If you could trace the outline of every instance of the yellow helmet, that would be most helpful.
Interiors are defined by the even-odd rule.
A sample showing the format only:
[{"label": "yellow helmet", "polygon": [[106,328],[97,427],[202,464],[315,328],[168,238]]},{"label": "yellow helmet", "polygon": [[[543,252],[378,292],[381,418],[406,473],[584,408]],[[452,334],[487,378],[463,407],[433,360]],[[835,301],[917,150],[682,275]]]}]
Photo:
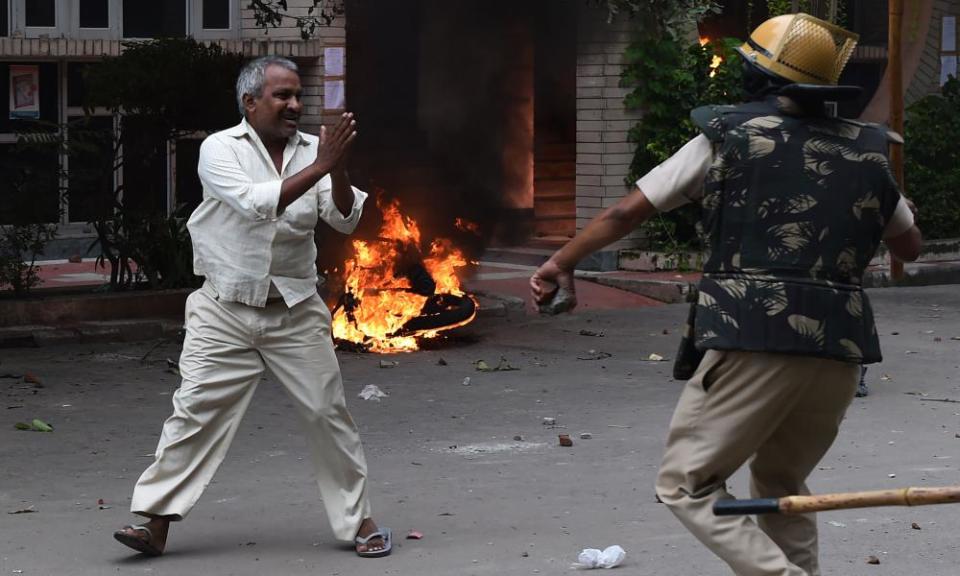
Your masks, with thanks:
[{"label": "yellow helmet", "polygon": [[795,83],[835,86],[842,71],[852,54],[860,36],[833,24],[803,13],[778,16],[767,20],[758,26],[738,51],[747,61],[770,73]]}]

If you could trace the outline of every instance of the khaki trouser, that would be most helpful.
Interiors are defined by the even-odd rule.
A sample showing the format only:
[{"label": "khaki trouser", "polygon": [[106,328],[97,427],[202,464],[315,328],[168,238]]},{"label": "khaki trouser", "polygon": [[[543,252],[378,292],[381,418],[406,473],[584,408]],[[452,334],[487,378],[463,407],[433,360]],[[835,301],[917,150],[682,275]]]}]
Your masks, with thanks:
[{"label": "khaki trouser", "polygon": [[748,516],[715,516],[711,509],[717,500],[730,497],[724,482],[751,457],[751,497],[765,497],[810,494],[804,481],[830,447],[858,384],[859,365],[820,358],[777,354],[709,350],[682,392],[670,426],[667,444],[657,481],[657,494],[686,527],[740,576],[819,576],[816,515],[761,515],[756,522]]},{"label": "khaki trouser", "polygon": [[209,282],[188,297],[186,305],[186,335],[179,365],[183,381],[173,397],[174,412],[165,422],[153,464],[139,477],[130,506],[133,513],[186,517],[223,460],[265,368],[269,369],[288,391],[305,426],[321,496],[336,539],[352,541],[363,519],[371,515],[366,490],[366,464],[358,431],[346,407],[339,368],[330,333],[331,314],[318,295],[289,308],[281,301],[259,308],[219,300]]}]

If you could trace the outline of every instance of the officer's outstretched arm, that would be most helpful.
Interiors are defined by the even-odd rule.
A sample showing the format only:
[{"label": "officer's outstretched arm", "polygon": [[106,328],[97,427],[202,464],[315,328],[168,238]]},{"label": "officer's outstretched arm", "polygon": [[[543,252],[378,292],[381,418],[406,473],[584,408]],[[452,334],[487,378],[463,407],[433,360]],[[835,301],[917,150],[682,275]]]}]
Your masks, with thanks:
[{"label": "officer's outstretched arm", "polygon": [[577,263],[590,254],[621,238],[655,214],[657,210],[640,189],[635,187],[631,193],[596,216],[589,224],[536,271],[530,280],[531,291],[536,302],[541,303],[550,297],[556,285],[572,290],[572,272]]},{"label": "officer's outstretched arm", "polygon": [[622,238],[656,213],[656,209],[639,188],[634,187],[633,191],[613,206],[608,208],[599,214],[580,232],[569,242],[554,254],[550,259],[561,269],[572,270],[580,260],[611,243]]}]

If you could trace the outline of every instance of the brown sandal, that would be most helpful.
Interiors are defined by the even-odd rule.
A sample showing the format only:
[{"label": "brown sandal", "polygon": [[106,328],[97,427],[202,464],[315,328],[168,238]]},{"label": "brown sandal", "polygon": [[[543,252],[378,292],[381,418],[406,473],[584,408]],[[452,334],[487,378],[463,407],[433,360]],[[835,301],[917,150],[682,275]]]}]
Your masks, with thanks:
[{"label": "brown sandal", "polygon": [[[119,530],[114,533],[114,538],[121,543],[148,556],[159,556],[163,553],[162,549],[153,544],[153,535],[151,531],[148,527],[141,525],[127,525],[123,529]],[[142,538],[132,533],[141,532],[145,532],[146,538]]]}]

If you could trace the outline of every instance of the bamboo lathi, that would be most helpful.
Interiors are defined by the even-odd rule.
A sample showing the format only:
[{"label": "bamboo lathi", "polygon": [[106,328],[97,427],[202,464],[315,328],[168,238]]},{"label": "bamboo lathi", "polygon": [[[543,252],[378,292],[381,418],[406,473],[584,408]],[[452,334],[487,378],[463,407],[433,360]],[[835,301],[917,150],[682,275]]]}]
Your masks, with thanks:
[{"label": "bamboo lathi", "polygon": [[730,499],[718,501],[714,506],[714,514],[721,515],[767,514],[771,513],[788,514],[802,514],[830,510],[890,506],[914,506],[953,503],[960,503],[960,485],[946,487],[913,487],[898,489],[800,496],[790,496],[779,498],[748,499],[744,500]]}]

